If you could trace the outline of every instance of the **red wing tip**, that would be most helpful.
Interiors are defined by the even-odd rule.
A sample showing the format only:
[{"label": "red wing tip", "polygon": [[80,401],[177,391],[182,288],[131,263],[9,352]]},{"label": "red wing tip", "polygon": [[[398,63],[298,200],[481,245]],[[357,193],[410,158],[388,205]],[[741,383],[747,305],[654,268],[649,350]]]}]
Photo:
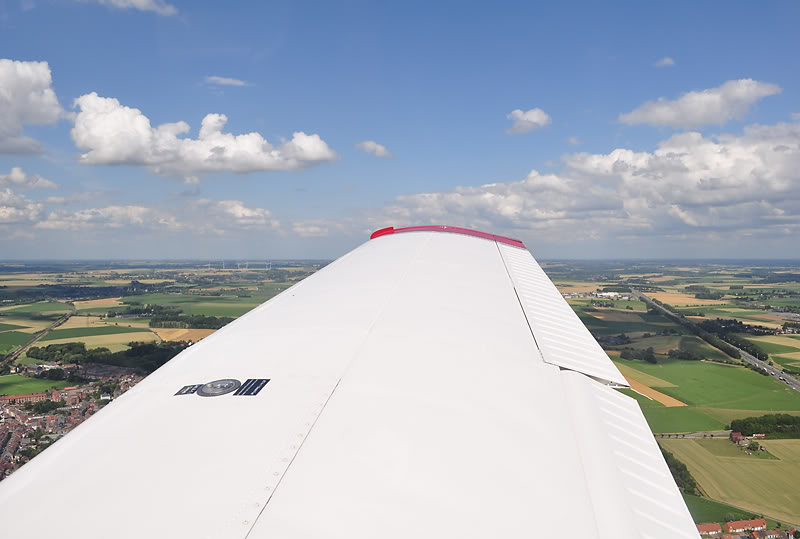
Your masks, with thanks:
[{"label": "red wing tip", "polygon": [[408,232],[435,232],[452,233],[477,237],[490,240],[524,249],[526,248],[523,242],[517,239],[510,238],[489,233],[465,228],[441,225],[428,225],[424,226],[417,226],[400,228],[388,227],[377,230],[370,235],[370,239],[374,239],[386,235]]}]

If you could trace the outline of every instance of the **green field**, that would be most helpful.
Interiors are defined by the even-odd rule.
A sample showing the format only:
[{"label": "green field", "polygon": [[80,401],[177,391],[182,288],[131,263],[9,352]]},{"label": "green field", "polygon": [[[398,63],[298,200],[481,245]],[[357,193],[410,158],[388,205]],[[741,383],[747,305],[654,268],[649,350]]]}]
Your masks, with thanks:
[{"label": "green field", "polygon": [[781,366],[786,367],[797,370],[798,367],[800,367],[800,359],[798,358],[786,357],[778,355],[774,355],[769,357]]},{"label": "green field", "polygon": [[791,390],[772,377],[763,376],[743,367],[716,364],[711,362],[667,360],[652,364],[636,360],[632,361],[616,360],[621,366],[659,379],[664,382],[646,383],[655,389],[686,403],[687,407],[666,407],[640,396],[636,397],[653,432],[659,433],[686,432],[722,429],[731,419],[780,411],[789,413],[800,414],[800,394]]},{"label": "green field", "polygon": [[668,327],[677,327],[666,318],[658,314],[642,313],[636,313],[641,319],[641,321],[622,321],[602,320],[592,316],[578,309],[576,312],[581,320],[593,334],[600,335],[615,335],[625,333],[649,332],[654,333],[663,330]]},{"label": "green field", "polygon": [[0,323],[0,332],[5,332],[5,331],[23,328],[26,326],[21,326],[13,324]]},{"label": "green field", "polygon": [[[683,497],[688,509],[693,519],[697,523],[703,523],[716,522],[722,525],[726,522],[726,518],[732,515],[734,519],[743,520],[749,519],[760,516],[755,513],[742,510],[732,506],[706,498],[683,493]],[[773,529],[777,527],[777,522],[772,519],[766,519],[768,529]]]},{"label": "green field", "polygon": [[612,303],[615,309],[630,311],[631,310],[643,313],[647,311],[646,304],[640,301],[636,300],[608,300],[604,299],[601,301]]},{"label": "green field", "polygon": [[33,334],[15,331],[6,331],[0,333],[0,353],[6,353],[17,348],[18,346],[23,345],[31,340],[36,336]]},{"label": "green field", "polygon": [[791,410],[800,411],[800,394],[788,389],[773,377],[763,376],[743,367],[715,364],[710,362],[667,360],[658,364],[651,364],[640,361],[630,361],[623,364],[645,373],[672,383],[677,387],[660,387],[658,390],[690,405],[743,410]]},{"label": "green field", "polygon": [[58,330],[58,329],[50,331],[46,336],[42,338],[41,342],[61,339],[76,338],[102,335],[106,335],[124,333],[149,332],[148,328],[139,328],[123,326],[96,326],[98,327],[76,328]]},{"label": "green field", "polygon": [[70,385],[70,383],[65,381],[57,381],[24,377],[19,375],[7,375],[5,376],[0,376],[0,395],[16,395],[42,392],[52,388],[62,388]]},{"label": "green field", "polygon": [[716,348],[710,345],[697,336],[685,336],[681,338],[680,346],[680,350],[690,352],[706,358],[712,360],[729,361],[731,358]]},{"label": "green field", "polygon": [[715,455],[695,439],[668,439],[659,439],[659,443],[687,466],[702,490],[711,498],[760,514],[768,515],[779,520],[798,523],[800,512],[800,491],[795,487],[800,479],[800,440],[775,440],[761,442],[777,459],[770,460],[723,456]]},{"label": "green field", "polygon": [[700,444],[703,448],[716,456],[751,459],[777,460],[776,458],[767,451],[750,451],[735,444],[725,438],[704,438],[702,439],[695,439],[696,443]]},{"label": "green field", "polygon": [[175,307],[187,314],[201,314],[209,316],[224,316],[237,317],[242,315],[276,295],[279,291],[288,287],[287,284],[270,286],[260,286],[259,290],[250,292],[250,297],[238,297],[234,295],[208,296],[181,294],[148,294],[137,296],[131,296],[123,298],[123,303],[137,302],[143,304],[154,304]]},{"label": "green field", "polygon": [[777,343],[769,342],[755,338],[749,338],[745,335],[737,334],[738,337],[746,340],[754,344],[759,348],[768,354],[776,354],[800,352],[800,341],[798,341],[798,346],[796,347],[789,346]]}]

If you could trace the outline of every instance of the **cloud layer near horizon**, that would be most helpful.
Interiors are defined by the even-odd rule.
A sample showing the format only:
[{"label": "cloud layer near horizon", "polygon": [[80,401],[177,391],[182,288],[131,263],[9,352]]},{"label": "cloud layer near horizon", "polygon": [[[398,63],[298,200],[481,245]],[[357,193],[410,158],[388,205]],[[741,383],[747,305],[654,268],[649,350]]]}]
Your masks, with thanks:
[{"label": "cloud layer near horizon", "polygon": [[791,237],[800,231],[800,123],[782,123],[774,125],[751,125],[739,136],[706,137],[696,132],[677,134],[665,140],[652,152],[636,152],[622,147],[606,154],[578,153],[564,155],[562,171],[548,174],[534,170],[525,178],[518,181],[399,196],[380,210],[369,211],[356,218],[314,221],[313,235],[325,235],[326,231],[347,228],[361,233],[384,226],[431,223],[471,227],[527,237],[536,237],[537,241],[571,243],[597,240],[706,238]]}]

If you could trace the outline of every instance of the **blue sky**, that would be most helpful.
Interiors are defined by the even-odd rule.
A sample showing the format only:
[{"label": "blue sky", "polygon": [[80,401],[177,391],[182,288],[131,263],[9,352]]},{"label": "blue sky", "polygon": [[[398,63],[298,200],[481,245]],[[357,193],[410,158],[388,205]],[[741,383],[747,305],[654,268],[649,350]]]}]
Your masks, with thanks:
[{"label": "blue sky", "polygon": [[539,258],[568,257],[797,257],[800,250],[800,43],[796,29],[800,6],[796,3],[708,2],[662,6],[627,3],[303,2],[191,2],[147,0],[0,0],[0,93],[0,258],[106,258],[337,257],[365,240],[371,230],[387,225],[452,224],[520,237]]}]

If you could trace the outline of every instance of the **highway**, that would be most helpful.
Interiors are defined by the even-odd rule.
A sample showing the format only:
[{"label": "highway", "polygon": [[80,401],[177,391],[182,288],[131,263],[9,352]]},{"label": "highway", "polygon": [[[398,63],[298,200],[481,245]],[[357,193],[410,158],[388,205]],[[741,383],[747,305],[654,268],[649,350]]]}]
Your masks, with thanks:
[{"label": "highway", "polygon": [[[780,368],[776,368],[771,366],[766,362],[758,360],[757,358],[735,346],[731,345],[739,351],[743,360],[766,371],[777,379],[784,378],[787,386],[796,391],[800,392],[800,381],[793,377],[781,372]],[[656,303],[650,298],[637,290],[632,288],[631,290],[633,295],[655,309],[664,313],[669,317],[675,317],[676,315],[660,305]],[[683,319],[690,323],[695,324],[691,319]]]}]

